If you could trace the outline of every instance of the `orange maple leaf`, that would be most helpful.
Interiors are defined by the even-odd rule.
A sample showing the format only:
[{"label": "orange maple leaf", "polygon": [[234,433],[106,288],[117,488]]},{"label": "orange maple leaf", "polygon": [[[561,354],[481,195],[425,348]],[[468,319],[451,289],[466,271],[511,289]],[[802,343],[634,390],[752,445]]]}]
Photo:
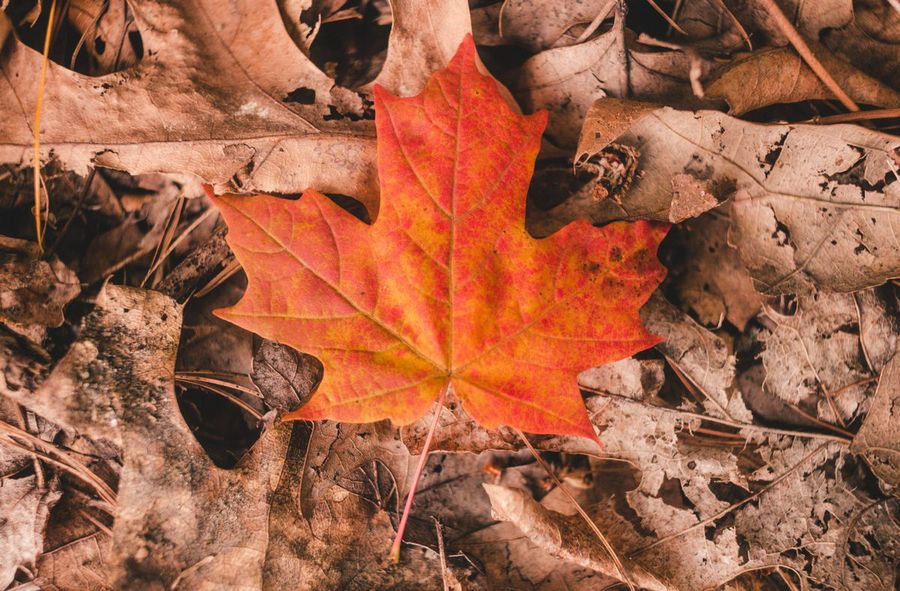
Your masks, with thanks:
[{"label": "orange maple leaf", "polygon": [[266,196],[227,195],[214,198],[229,227],[228,242],[248,275],[248,290],[235,306],[217,311],[218,315],[248,330],[318,357],[325,368],[323,382],[308,403],[285,418],[367,422],[388,418],[399,425],[421,418],[443,389],[451,384],[470,415],[487,429],[507,425],[532,433],[595,436],[575,379],[580,370],[625,358],[660,341],[642,326],[637,312],[666,274],[654,254],[669,226],[644,222],[611,224],[600,230],[581,220],[544,239],[533,239],[524,228],[525,197],[547,118],[545,111],[525,117],[510,110],[493,79],[478,72],[474,42],[468,36],[446,69],[434,73],[421,95],[400,99],[375,86],[378,170],[382,198],[377,220],[369,227],[319,193],[309,189],[298,202]]}]

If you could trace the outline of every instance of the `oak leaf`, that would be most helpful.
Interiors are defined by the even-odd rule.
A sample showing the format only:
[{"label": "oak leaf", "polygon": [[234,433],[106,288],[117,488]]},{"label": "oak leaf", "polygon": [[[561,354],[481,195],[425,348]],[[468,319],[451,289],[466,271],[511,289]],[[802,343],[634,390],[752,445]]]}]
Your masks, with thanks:
[{"label": "oak leaf", "polygon": [[642,326],[637,312],[666,273],[654,255],[669,226],[645,222],[612,224],[600,230],[583,221],[574,222],[548,238],[536,240],[524,230],[525,196],[547,117],[545,112],[522,116],[509,109],[494,79],[479,73],[473,40],[468,35],[448,67],[435,73],[419,96],[399,99],[376,85],[375,96],[381,204],[376,222],[368,227],[313,189],[296,202],[265,196],[222,196],[214,198],[229,227],[228,241],[249,277],[244,299],[217,314],[247,329],[320,358],[325,370],[322,384],[309,402],[286,418],[366,422],[389,418],[397,424],[408,424],[423,415],[442,389],[451,385],[471,416],[486,428],[508,425],[533,433],[570,434],[596,438],[575,381],[580,369],[619,360],[660,341]]}]

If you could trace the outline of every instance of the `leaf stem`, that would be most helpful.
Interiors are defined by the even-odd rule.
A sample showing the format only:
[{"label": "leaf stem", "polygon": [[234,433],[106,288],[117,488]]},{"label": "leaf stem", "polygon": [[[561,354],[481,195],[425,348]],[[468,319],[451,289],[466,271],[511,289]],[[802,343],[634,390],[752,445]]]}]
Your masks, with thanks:
[{"label": "leaf stem", "polygon": [[43,254],[43,239],[44,231],[42,227],[42,214],[41,187],[40,140],[41,118],[44,90],[49,57],[49,53],[55,20],[56,0],[52,0],[49,11],[47,29],[45,34],[35,107],[33,153],[34,209],[36,236],[39,251]]},{"label": "leaf stem", "polygon": [[389,555],[390,560],[398,563],[400,556],[400,551],[402,540],[411,510],[414,498],[422,473],[427,462],[429,452],[434,434],[436,430],[443,407],[447,392],[452,388],[452,384],[449,384],[441,390],[434,416],[424,443],[403,512],[398,527],[397,533],[391,548]]}]

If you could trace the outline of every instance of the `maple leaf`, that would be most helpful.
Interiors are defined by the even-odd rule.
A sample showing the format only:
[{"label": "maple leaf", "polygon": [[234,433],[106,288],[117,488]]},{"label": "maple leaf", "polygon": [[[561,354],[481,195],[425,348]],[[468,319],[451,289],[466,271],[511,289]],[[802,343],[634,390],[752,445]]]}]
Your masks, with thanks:
[{"label": "maple leaf", "polygon": [[512,111],[501,96],[496,81],[477,70],[475,45],[468,35],[447,68],[435,73],[419,96],[399,99],[376,85],[375,96],[381,204],[376,222],[367,226],[315,190],[308,190],[298,202],[265,196],[226,195],[214,198],[229,227],[228,242],[248,275],[248,290],[235,306],[217,311],[218,315],[246,329],[319,357],[325,369],[322,384],[307,404],[285,418],[367,422],[387,418],[404,425],[422,416],[443,389],[451,385],[470,415],[487,429],[507,425],[529,432],[579,435],[597,439],[577,387],[576,374],[584,368],[619,360],[660,341],[642,326],[637,312],[666,274],[654,254],[669,225],[644,222],[611,224],[600,230],[581,220],[544,239],[533,239],[524,228],[525,196],[547,118],[545,111],[524,117]]}]

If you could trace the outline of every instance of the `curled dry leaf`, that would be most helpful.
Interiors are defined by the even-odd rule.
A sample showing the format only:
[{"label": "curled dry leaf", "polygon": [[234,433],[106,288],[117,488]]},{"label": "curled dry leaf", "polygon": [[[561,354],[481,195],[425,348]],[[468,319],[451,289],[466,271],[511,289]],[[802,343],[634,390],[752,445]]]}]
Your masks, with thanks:
[{"label": "curled dry leaf", "polygon": [[0,235],[0,325],[40,346],[47,333],[47,329],[61,326],[65,319],[63,314],[65,306],[81,292],[78,277],[55,256],[48,260],[42,259],[34,243],[7,237]]},{"label": "curled dry leaf", "polygon": [[[785,47],[754,52],[732,65],[706,87],[708,96],[722,97],[728,102],[731,114],[738,115],[770,105],[805,101],[834,99],[833,95],[796,52],[791,48]],[[900,92],[861,72],[846,62],[833,56],[826,48],[814,46],[816,56],[842,89],[846,89],[855,102],[867,105],[886,107],[900,106]]]},{"label": "curled dry leaf", "polygon": [[[214,0],[193,0],[172,5],[150,0],[135,15],[146,57],[130,71],[113,73],[107,81],[86,78],[55,63],[49,63],[43,103],[41,148],[45,155],[52,152],[66,168],[82,173],[92,164],[138,173],[151,171],[190,172],[221,188],[292,193],[313,185],[321,191],[355,196],[373,211],[378,210],[374,137],[365,95],[338,87],[310,61],[288,36],[274,1],[263,5],[243,0],[224,9]],[[419,90],[432,67],[445,64],[468,29],[467,2],[425,2],[400,0],[392,3],[395,21],[386,62],[378,81],[390,90],[408,92]],[[41,55],[19,42],[12,42],[0,63],[0,69],[9,83],[0,88],[0,103],[17,106],[0,124],[0,162],[23,162],[31,159],[33,135],[31,127]],[[316,98],[310,103],[291,102],[290,94],[300,88]],[[417,25],[425,14],[450,26],[434,28]],[[418,63],[423,69],[407,67]]]},{"label": "curled dry leaf", "polygon": [[[538,546],[563,560],[567,560],[622,581],[623,577],[607,551],[600,546],[595,535],[585,529],[580,516],[554,516],[524,491],[485,483],[484,488],[490,498],[493,517],[499,520],[515,522],[522,533]],[[650,591],[668,591],[672,589],[641,567],[628,561],[622,561],[632,583]]]},{"label": "curled dry leaf", "polygon": [[[643,101],[664,101],[669,105],[688,108],[697,108],[705,104],[694,96],[689,79],[692,62],[685,53],[674,50],[661,51],[635,43],[629,33],[626,39],[628,54],[628,90],[617,88],[621,73],[626,66],[619,52],[618,32],[614,29],[581,44],[544,51],[532,57],[522,66],[518,78],[512,85],[513,93],[527,113],[545,108],[549,113],[548,138],[555,146],[570,149],[576,144],[587,113],[598,97],[622,97],[628,95]],[[701,78],[708,74],[713,66],[703,62]]]},{"label": "curled dry leaf", "polygon": [[893,359],[885,365],[881,372],[876,394],[868,413],[851,446],[851,451],[860,454],[872,468],[873,472],[890,488],[892,493],[896,496],[900,485],[900,443],[897,433],[900,422],[900,356],[895,355]]},{"label": "curled dry leaf", "polygon": [[[638,170],[630,187],[617,201],[591,199],[586,192],[530,220],[530,227],[536,235],[546,235],[572,219],[588,216],[596,223],[643,218],[670,220],[673,194],[672,177],[684,173],[703,181],[718,203],[732,197],[730,244],[736,247],[758,290],[771,294],[809,292],[817,288],[847,292],[881,284],[900,275],[900,247],[894,237],[900,230],[900,186],[895,160],[900,142],[894,137],[856,126],[758,125],[710,111],[693,113],[643,107],[626,133],[616,141],[640,152]],[[595,104],[583,128],[575,161],[583,161],[602,151],[613,138],[603,133],[619,112],[635,113],[636,107],[615,99],[601,99]]]}]

